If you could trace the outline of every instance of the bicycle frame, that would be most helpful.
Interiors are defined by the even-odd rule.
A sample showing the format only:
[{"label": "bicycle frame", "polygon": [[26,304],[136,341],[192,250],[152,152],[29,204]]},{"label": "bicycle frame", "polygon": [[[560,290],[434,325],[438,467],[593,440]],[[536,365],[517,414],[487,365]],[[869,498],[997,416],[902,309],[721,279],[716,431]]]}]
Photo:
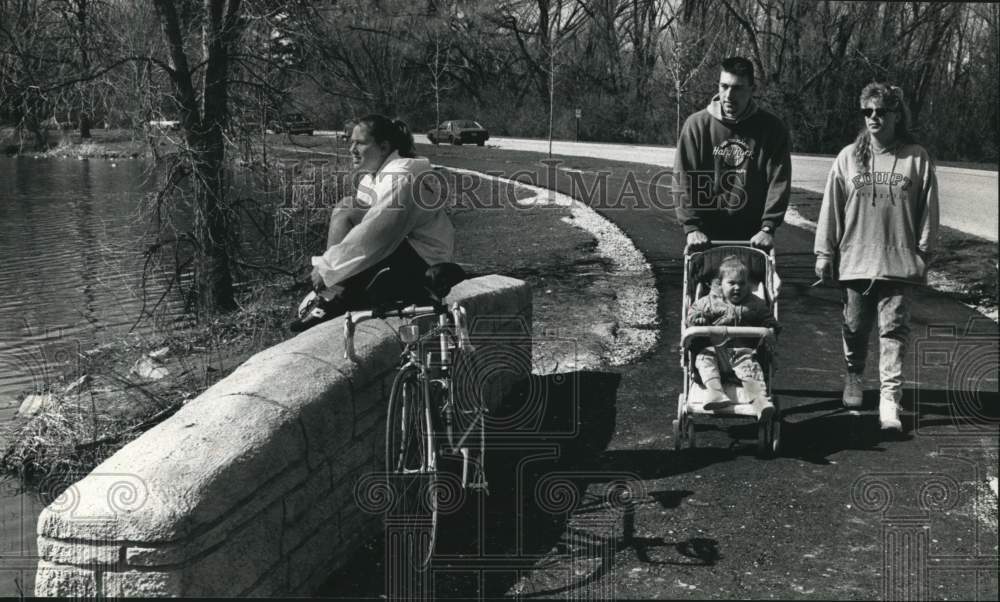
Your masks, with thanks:
[{"label": "bicycle frame", "polygon": [[[437,326],[414,340],[405,343],[399,370],[416,369],[424,397],[431,402],[427,404],[433,424],[443,425],[445,440],[438,447],[445,453],[453,454],[457,452],[462,456],[462,487],[489,491],[481,469],[479,470],[480,480],[471,484],[468,479],[469,449],[466,442],[478,428],[480,437],[479,456],[481,462],[485,455],[485,415],[487,411],[480,402],[476,408],[461,412],[474,415],[471,422],[461,433],[456,443],[454,425],[457,408],[453,375],[455,348],[464,352],[474,351],[465,326],[466,313],[464,308],[456,303],[451,306],[412,306],[377,314],[373,311],[349,312],[345,317],[345,357],[357,363],[358,359],[354,347],[354,331],[357,324],[373,318],[398,317],[408,320],[408,325],[420,319],[432,316],[437,316]],[[426,343],[436,338],[440,363],[433,363],[433,353],[429,351],[422,357]],[[444,397],[432,390],[432,385],[438,386]],[[434,369],[440,369],[440,377],[432,374]]]}]

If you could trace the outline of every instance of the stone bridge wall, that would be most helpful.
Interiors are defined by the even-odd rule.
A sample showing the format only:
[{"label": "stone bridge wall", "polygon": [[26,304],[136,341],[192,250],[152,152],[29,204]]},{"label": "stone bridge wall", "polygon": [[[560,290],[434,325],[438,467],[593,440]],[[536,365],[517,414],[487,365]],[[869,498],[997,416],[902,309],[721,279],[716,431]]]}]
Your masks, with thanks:
[{"label": "stone bridge wall", "polygon": [[[122,449],[70,488],[42,512],[37,526],[39,561],[35,590],[37,596],[270,596],[289,593],[309,594],[369,536],[381,528],[381,516],[364,507],[364,486],[382,468],[385,408],[401,347],[389,323],[373,320],[358,326],[356,342],[360,363],[343,359],[342,319],[338,318],[261,352],[170,417]],[[473,379],[492,406],[531,370],[531,291],[523,281],[499,276],[487,276],[460,283],[448,298],[466,306],[479,362]]]}]

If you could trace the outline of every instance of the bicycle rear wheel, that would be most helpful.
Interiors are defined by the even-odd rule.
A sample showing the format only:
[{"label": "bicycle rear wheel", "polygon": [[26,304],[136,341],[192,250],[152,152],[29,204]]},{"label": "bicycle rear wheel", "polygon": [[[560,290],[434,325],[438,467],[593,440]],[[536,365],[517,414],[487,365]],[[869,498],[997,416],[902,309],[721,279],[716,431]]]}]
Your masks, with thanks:
[{"label": "bicycle rear wheel", "polygon": [[434,550],[438,520],[437,471],[432,412],[417,367],[410,366],[398,371],[392,386],[387,414],[386,435],[386,471],[395,499],[389,518],[397,537],[393,545],[399,545],[400,559],[407,558],[414,568],[421,570],[429,565]]}]

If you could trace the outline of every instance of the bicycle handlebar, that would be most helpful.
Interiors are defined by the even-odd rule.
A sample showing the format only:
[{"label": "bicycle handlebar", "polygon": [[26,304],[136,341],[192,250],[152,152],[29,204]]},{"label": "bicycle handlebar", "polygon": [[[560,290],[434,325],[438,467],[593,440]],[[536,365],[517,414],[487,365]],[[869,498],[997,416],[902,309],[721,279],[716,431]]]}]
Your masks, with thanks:
[{"label": "bicycle handlebar", "polygon": [[378,313],[372,310],[366,310],[358,312],[347,312],[344,321],[345,346],[344,357],[355,362],[360,361],[354,349],[354,332],[357,325],[373,318],[379,318],[398,317],[404,319],[411,319],[424,316],[439,315],[450,312],[457,331],[458,346],[460,350],[475,351],[465,325],[466,310],[456,302],[449,309],[442,306],[420,306],[414,305]]}]

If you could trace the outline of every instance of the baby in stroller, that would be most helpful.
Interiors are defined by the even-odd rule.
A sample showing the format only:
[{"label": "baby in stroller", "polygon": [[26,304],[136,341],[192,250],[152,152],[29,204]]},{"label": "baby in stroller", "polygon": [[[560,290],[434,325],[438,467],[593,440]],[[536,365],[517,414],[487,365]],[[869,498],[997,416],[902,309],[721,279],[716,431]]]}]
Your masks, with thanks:
[{"label": "baby in stroller", "polygon": [[675,449],[695,447],[695,417],[727,419],[734,418],[753,419],[757,425],[757,452],[762,457],[772,457],[779,450],[781,421],[779,401],[771,389],[774,369],[774,343],[778,329],[778,299],[780,283],[775,267],[774,251],[767,252],[751,247],[749,241],[716,241],[716,247],[698,251],[685,248],[681,335],[681,365],[685,372],[683,390],[678,396],[677,418],[672,421]]},{"label": "baby in stroller", "polygon": [[[747,402],[756,404],[758,416],[767,407],[772,405],[767,395],[767,386],[763,370],[754,353],[757,341],[734,339],[724,344],[705,345],[695,350],[695,366],[700,379],[707,392],[702,398],[706,410],[722,407],[730,403]],[[781,329],[766,302],[753,294],[750,284],[750,270],[738,256],[731,255],[724,258],[719,266],[717,280],[712,285],[710,292],[693,303],[688,318],[688,323],[693,326],[756,326]],[[737,378],[742,387],[738,390],[740,399],[730,399],[723,386],[723,378]]]}]

